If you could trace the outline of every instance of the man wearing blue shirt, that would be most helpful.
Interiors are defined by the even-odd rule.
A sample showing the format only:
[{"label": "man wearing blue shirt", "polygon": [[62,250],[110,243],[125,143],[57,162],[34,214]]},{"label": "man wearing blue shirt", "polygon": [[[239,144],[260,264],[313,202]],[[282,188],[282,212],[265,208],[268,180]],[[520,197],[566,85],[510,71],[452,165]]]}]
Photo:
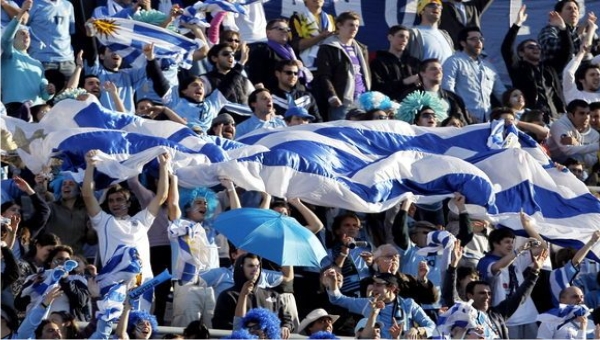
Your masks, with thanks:
[{"label": "man wearing blue shirt", "polygon": [[481,31],[478,27],[469,27],[462,30],[459,34],[460,50],[444,62],[443,67],[443,71],[444,75],[442,83],[442,87],[446,90],[454,92],[464,100],[466,108],[469,112],[476,123],[488,121],[492,107],[491,98],[492,94],[499,102],[502,102],[502,95],[506,90],[494,66],[489,62],[483,59],[481,55],[484,44],[484,40]]},{"label": "man wearing blue shirt", "polygon": [[42,62],[46,70],[54,69],[59,71],[68,79],[73,73],[75,69],[74,56],[73,49],[71,45],[71,34],[75,34],[75,21],[73,4],[66,0],[35,0],[30,11],[30,18],[28,24],[32,31],[31,36],[32,40],[29,52],[32,57]]},{"label": "man wearing blue shirt", "polygon": [[269,90],[264,88],[260,88],[251,93],[248,98],[248,103],[253,112],[252,116],[237,126],[236,139],[238,139],[242,136],[255,130],[262,128],[274,128],[285,127],[287,126],[284,120],[281,116],[276,115],[271,94]]},{"label": "man wearing blue shirt", "polygon": [[[414,339],[418,336],[427,338],[432,335],[435,329],[435,324],[415,301],[409,298],[405,299],[401,298],[398,294],[399,283],[395,275],[388,273],[378,273],[373,278],[373,283],[372,294],[386,305],[381,309],[376,319],[384,325],[381,329],[381,337],[387,339],[391,338],[389,330],[395,323],[403,327],[404,332],[402,338]],[[366,317],[370,316],[372,308],[372,299],[368,298],[353,298],[342,295],[339,289],[334,270],[326,273],[328,294],[331,303],[348,309],[350,312],[360,314]]]}]

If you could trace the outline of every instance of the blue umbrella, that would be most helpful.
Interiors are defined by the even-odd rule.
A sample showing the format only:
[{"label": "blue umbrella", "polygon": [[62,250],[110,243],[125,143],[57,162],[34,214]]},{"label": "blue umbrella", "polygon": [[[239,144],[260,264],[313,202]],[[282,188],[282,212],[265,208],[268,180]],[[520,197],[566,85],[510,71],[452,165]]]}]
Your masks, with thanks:
[{"label": "blue umbrella", "polygon": [[320,267],[320,262],[327,254],[318,238],[309,230],[300,224],[293,218],[281,214],[272,210],[252,208],[241,208],[222,213],[217,217],[213,225],[215,229],[224,235],[235,245],[239,248],[263,257],[283,266],[303,266]]}]

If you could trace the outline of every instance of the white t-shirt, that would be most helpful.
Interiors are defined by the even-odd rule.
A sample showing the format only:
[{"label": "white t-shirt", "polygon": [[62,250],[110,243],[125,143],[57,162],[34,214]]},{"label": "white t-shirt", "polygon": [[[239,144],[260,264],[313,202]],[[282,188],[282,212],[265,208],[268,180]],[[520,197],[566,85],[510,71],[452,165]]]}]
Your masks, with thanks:
[{"label": "white t-shirt", "polygon": [[143,281],[153,277],[150,262],[150,250],[149,241],[147,233],[151,226],[155,218],[147,209],[144,209],[132,217],[128,216],[120,219],[103,211],[96,215],[90,218],[94,229],[98,233],[100,258],[104,266],[114,253],[117,247],[122,244],[136,247],[142,261],[142,271]]},{"label": "white t-shirt", "polygon": [[246,15],[237,14],[235,18],[235,24],[239,30],[241,40],[247,43],[262,42],[267,41],[266,30],[267,22],[263,5],[262,4],[270,0],[260,0],[244,6],[247,12]]},{"label": "white t-shirt", "polygon": [[551,322],[542,322],[538,328],[537,339],[586,339],[586,330],[581,330],[579,322],[572,321],[565,324],[559,329],[556,328],[563,323]]}]

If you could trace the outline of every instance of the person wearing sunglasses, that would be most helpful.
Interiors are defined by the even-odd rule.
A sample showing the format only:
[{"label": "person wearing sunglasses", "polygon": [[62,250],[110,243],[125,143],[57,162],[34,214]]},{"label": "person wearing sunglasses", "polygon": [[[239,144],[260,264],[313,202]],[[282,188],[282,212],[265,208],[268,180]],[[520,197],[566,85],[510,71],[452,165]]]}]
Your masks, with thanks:
[{"label": "person wearing sunglasses", "polygon": [[235,61],[235,51],[229,43],[220,43],[212,47],[208,52],[208,58],[214,69],[200,76],[204,83],[206,93],[210,94],[215,90],[219,90],[227,100],[234,103],[243,104],[247,103],[249,93],[254,92],[254,87],[248,78],[241,73],[244,71],[243,65]]},{"label": "person wearing sunglasses", "polygon": [[285,60],[278,63],[275,67],[275,76],[277,79],[277,87],[272,90],[272,94],[273,102],[276,114],[281,115],[285,115],[288,109],[298,107],[305,109],[314,118],[310,121],[318,122],[322,122],[322,118],[319,111],[315,97],[299,83],[300,68],[298,62],[294,60]]}]

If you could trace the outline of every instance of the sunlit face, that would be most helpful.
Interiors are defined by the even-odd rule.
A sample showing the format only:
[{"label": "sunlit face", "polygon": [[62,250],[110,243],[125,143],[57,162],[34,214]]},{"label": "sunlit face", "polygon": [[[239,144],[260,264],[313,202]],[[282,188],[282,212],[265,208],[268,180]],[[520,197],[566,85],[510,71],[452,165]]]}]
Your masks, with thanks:
[{"label": "sunlit face", "polygon": [[509,100],[511,107],[512,108],[516,110],[521,110],[524,108],[525,104],[525,99],[523,93],[519,90],[514,90],[511,94]]},{"label": "sunlit face", "polygon": [[391,49],[395,51],[400,52],[404,51],[408,43],[410,35],[410,32],[407,30],[401,30],[392,35],[388,35],[388,40],[390,44]]},{"label": "sunlit face", "polygon": [[41,339],[62,339],[62,335],[60,329],[60,327],[56,324],[52,322],[48,323],[43,327],[41,335],[42,335]]},{"label": "sunlit face", "polygon": [[207,201],[203,198],[196,198],[187,210],[187,218],[191,220],[196,222],[200,222],[204,221],[208,206],[207,205]]},{"label": "sunlit face", "polygon": [[440,20],[442,11],[442,7],[441,3],[431,3],[427,5],[426,5],[422,12],[421,13],[422,18],[424,21],[432,23],[437,22]]},{"label": "sunlit face", "polygon": [[288,124],[288,126],[292,126],[309,124],[310,122],[310,120],[309,119],[304,117],[292,116]]},{"label": "sunlit face", "polygon": [[374,278],[374,282],[373,282],[371,291],[373,296],[377,296],[382,297],[384,302],[394,301],[395,296],[396,286],[390,284],[385,281],[380,279]]},{"label": "sunlit face", "polygon": [[432,84],[441,84],[443,76],[443,72],[442,65],[438,62],[432,62],[427,65],[427,66],[424,72],[420,72],[421,77],[424,81],[428,81]]},{"label": "sunlit face", "polygon": [[576,128],[580,130],[584,130],[588,128],[590,124],[590,114],[589,107],[577,107],[574,113],[568,113],[568,116],[572,123]]},{"label": "sunlit face", "polygon": [[580,80],[581,83],[584,91],[591,92],[595,92],[599,90],[600,88],[600,69],[598,68],[591,68],[586,71],[584,79]]},{"label": "sunlit face", "polygon": [[115,70],[119,68],[121,66],[122,62],[122,57],[108,48],[107,47],[104,54],[100,56],[100,58],[103,62],[103,64],[107,69],[111,70]]},{"label": "sunlit face", "polygon": [[84,80],[83,88],[89,93],[99,98],[101,94],[101,83],[98,77],[89,77]]},{"label": "sunlit face", "polygon": [[215,63],[218,69],[223,71],[230,70],[232,69],[235,63],[234,55],[234,51],[231,47],[227,47],[219,51],[219,52],[216,57],[212,57],[212,59]]},{"label": "sunlit face", "polygon": [[541,59],[541,46],[535,41],[529,41],[524,44],[522,49],[519,53],[520,57],[527,61],[532,62],[539,62]]},{"label": "sunlit face", "polygon": [[150,322],[150,321],[145,320],[141,320],[136,324],[135,328],[135,332],[136,338],[141,339],[149,339],[152,334],[152,326]]},{"label": "sunlit face", "polygon": [[305,0],[304,2],[306,7],[312,12],[316,12],[317,10],[322,9],[322,8],[324,4],[324,0]]},{"label": "sunlit face", "polygon": [[437,124],[437,118],[434,111],[430,109],[426,109],[420,113],[416,122],[417,127],[418,126],[429,127],[435,127]]},{"label": "sunlit face", "polygon": [[231,32],[226,38],[225,36],[222,42],[221,40],[221,43],[225,43],[229,45],[233,51],[238,51],[239,47],[240,47],[241,41],[239,35],[235,32]]},{"label": "sunlit face", "polygon": [[108,206],[110,213],[116,217],[121,217],[127,215],[131,203],[128,200],[125,194],[121,192],[110,193],[107,198],[108,202]]},{"label": "sunlit face", "polygon": [[13,43],[13,45],[17,50],[22,51],[26,51],[29,47],[31,43],[31,40],[29,31],[25,29],[21,29],[19,30],[18,30],[15,36]]},{"label": "sunlit face", "polygon": [[339,38],[343,40],[350,39],[354,39],[359,29],[360,25],[360,24],[359,20],[354,20],[350,19],[343,22],[344,23],[337,24]]},{"label": "sunlit face", "polygon": [[53,269],[59,266],[63,266],[65,262],[71,259],[71,257],[69,253],[65,251],[58,251],[60,252],[56,253],[51,262],[51,268]]},{"label": "sunlit face", "polygon": [[559,14],[562,17],[566,24],[568,24],[572,26],[576,26],[579,20],[580,16],[579,9],[577,4],[573,2],[568,2],[570,3],[565,4]]},{"label": "sunlit face", "polygon": [[418,227],[416,227],[411,231],[410,236],[411,240],[419,247],[425,247],[427,244],[427,237],[428,233],[432,231],[428,228]]},{"label": "sunlit face", "polygon": [[275,71],[275,75],[278,81],[278,84],[284,89],[290,89],[296,86],[298,82],[299,70],[297,66],[285,65],[281,71]]},{"label": "sunlit face", "polygon": [[332,333],[333,329],[333,322],[332,318],[328,316],[324,316],[314,321],[308,328],[311,334],[322,331],[330,333]]},{"label": "sunlit face", "polygon": [[258,259],[254,258],[245,258],[244,260],[243,269],[246,279],[255,282],[257,282],[258,278],[260,274],[260,263]]},{"label": "sunlit face", "polygon": [[62,198],[66,200],[71,199],[78,197],[79,193],[80,193],[79,188],[76,182],[72,180],[63,180],[63,182],[61,188],[61,192]]},{"label": "sunlit face", "polygon": [[203,83],[200,79],[196,79],[185,88],[182,92],[183,95],[188,98],[196,102],[202,102],[204,99],[205,92]]},{"label": "sunlit face", "polygon": [[515,239],[513,238],[507,237],[502,239],[499,243],[494,243],[494,252],[501,256],[505,256],[513,251]]},{"label": "sunlit face", "polygon": [[579,305],[584,303],[584,294],[581,289],[575,286],[571,286],[567,288],[566,287],[559,302],[566,304],[571,305]]},{"label": "sunlit face", "polygon": [[349,237],[355,238],[359,236],[360,229],[362,228],[361,223],[359,220],[352,217],[348,217],[344,219],[343,219],[340,226],[336,231],[336,235],[340,237],[345,234],[348,238]]},{"label": "sunlit face", "polygon": [[467,298],[473,300],[472,306],[478,310],[483,311],[487,311],[489,308],[491,300],[491,290],[488,285],[478,284],[473,288],[473,294],[467,294]]},{"label": "sunlit face", "polygon": [[59,328],[64,329],[64,328],[66,325],[65,321],[63,319],[60,314],[56,313],[52,313],[48,318],[51,322],[59,326]]},{"label": "sunlit face", "polygon": [[460,119],[456,118],[452,117],[454,118],[450,118],[446,125],[446,127],[453,127],[462,128],[464,125]]},{"label": "sunlit face", "polygon": [[255,103],[251,103],[251,105],[254,110],[254,112],[265,115],[273,112],[273,102],[272,97],[270,93],[265,91],[261,91],[257,96],[256,98],[257,98]]},{"label": "sunlit face", "polygon": [[466,41],[461,41],[460,43],[463,48],[465,53],[471,56],[475,57],[480,55],[483,49],[484,39],[480,32],[469,32]]},{"label": "sunlit face", "polygon": [[376,258],[375,262],[377,265],[378,271],[381,273],[389,273],[396,274],[399,268],[400,256],[398,252],[392,248],[383,250],[381,255]]},{"label": "sunlit face", "polygon": [[278,22],[273,25],[273,27],[267,30],[267,38],[282,45],[287,43],[290,38],[290,28],[286,22]]}]

